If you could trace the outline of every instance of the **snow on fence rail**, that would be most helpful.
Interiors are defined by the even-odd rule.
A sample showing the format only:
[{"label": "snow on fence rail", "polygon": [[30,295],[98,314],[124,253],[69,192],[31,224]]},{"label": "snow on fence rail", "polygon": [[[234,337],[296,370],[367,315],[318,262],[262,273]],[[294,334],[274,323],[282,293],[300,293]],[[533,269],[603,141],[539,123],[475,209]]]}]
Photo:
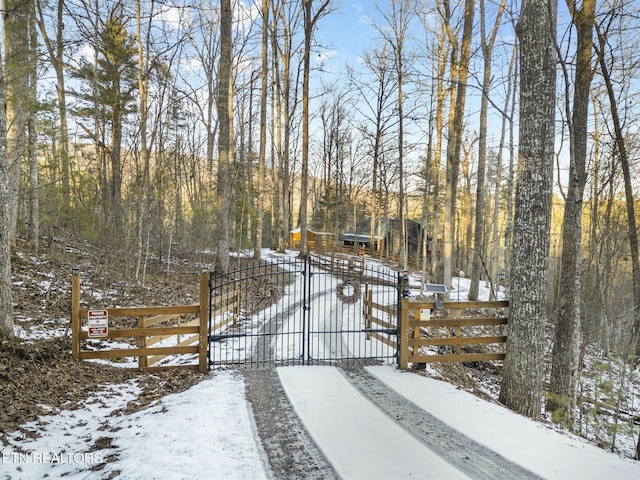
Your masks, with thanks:
[{"label": "snow on fence rail", "polygon": [[[413,301],[403,298],[399,327],[399,368],[407,369],[409,363],[457,362],[503,360],[506,354],[482,352],[463,353],[463,349],[472,350],[472,346],[485,345],[499,345],[506,343],[506,336],[502,332],[503,326],[508,324],[508,317],[501,314],[509,305],[509,301],[469,302],[441,302],[436,310],[436,302],[425,302]],[[435,347],[447,353],[436,352],[429,354],[420,351],[421,347]],[[474,315],[462,316],[464,310],[473,311]],[[447,315],[431,315],[431,312],[447,312]]]},{"label": "snow on fence rail", "polygon": [[[198,358],[198,365],[179,365],[185,368],[198,369],[201,373],[207,370],[207,353],[209,301],[209,273],[200,274],[200,302],[194,305],[121,308],[103,308],[97,309],[80,308],[80,283],[79,274],[72,275],[72,351],[75,359],[101,359],[131,357],[138,357],[138,367],[143,370],[155,370],[167,367],[155,367],[151,365],[169,355],[184,354],[196,354]],[[97,339],[114,339],[137,338],[137,347],[93,350],[82,350],[82,341],[90,338],[89,328],[83,329],[83,320],[89,323],[90,312],[105,312],[105,327],[103,333],[98,333]],[[107,323],[110,318],[133,317],[137,319],[137,327],[121,328],[110,328]],[[176,337],[177,341],[175,345],[161,346],[157,345],[170,337]],[[181,318],[186,315],[196,316],[196,319],[181,324]],[[134,323],[130,320],[119,323]],[[188,336],[183,341],[182,336]],[[165,326],[158,326],[161,322]]]}]

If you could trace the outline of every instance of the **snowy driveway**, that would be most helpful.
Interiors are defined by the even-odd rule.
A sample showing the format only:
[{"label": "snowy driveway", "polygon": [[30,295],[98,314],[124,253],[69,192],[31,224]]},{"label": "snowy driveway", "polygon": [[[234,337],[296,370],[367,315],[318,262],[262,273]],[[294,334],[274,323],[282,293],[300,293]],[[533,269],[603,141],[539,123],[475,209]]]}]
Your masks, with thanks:
[{"label": "snowy driveway", "polygon": [[[514,413],[499,405],[485,401],[448,383],[410,373],[400,372],[389,366],[366,367],[366,373],[347,372],[331,367],[278,368],[279,375],[295,409],[326,456],[343,478],[408,479],[502,478],[589,479],[614,478],[618,480],[640,478],[640,463],[608,453],[577,437],[558,432],[545,425]],[[378,386],[362,385],[362,378],[375,377],[370,383]],[[355,386],[371,397],[366,400]]]},{"label": "snowy driveway", "polygon": [[[2,448],[0,479],[38,479],[44,477],[74,479],[223,479],[246,480],[277,478],[325,479],[339,477],[347,479],[423,479],[487,478],[487,468],[520,469],[512,478],[538,477],[550,479],[640,479],[640,464],[603,451],[579,438],[562,434],[443,382],[388,367],[366,367],[366,372],[348,371],[330,367],[281,367],[277,372],[256,370],[243,373],[265,381],[250,388],[240,372],[219,371],[185,392],[167,396],[143,411],[123,415],[122,408],[137,395],[135,384],[113,385],[77,410],[54,412],[8,436],[8,444]],[[419,412],[427,412],[448,427],[463,434],[457,439],[441,433]],[[389,402],[400,410],[383,412],[376,403],[387,394],[404,400]],[[266,410],[257,412],[245,393],[264,402]],[[373,389],[351,378],[358,375],[375,384]],[[270,397],[268,391],[276,386],[287,395]],[[471,447],[454,447],[467,440],[472,440]],[[288,418],[278,416],[289,409]],[[272,429],[261,432],[266,424]],[[258,412],[264,418],[256,422]],[[360,389],[368,390],[369,399]]]},{"label": "snowy driveway", "polygon": [[438,456],[354,389],[338,369],[330,367],[310,367],[306,369],[296,368],[280,368],[278,373],[295,410],[316,442],[342,478],[356,480],[368,480],[374,478],[412,478],[416,479],[427,478],[469,478]]}]

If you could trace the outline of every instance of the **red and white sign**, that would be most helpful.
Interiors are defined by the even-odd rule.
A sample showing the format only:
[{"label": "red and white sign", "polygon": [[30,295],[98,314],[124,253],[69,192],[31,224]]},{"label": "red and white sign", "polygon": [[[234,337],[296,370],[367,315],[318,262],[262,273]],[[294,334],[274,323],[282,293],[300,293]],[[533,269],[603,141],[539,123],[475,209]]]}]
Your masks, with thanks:
[{"label": "red and white sign", "polygon": [[88,338],[100,338],[108,336],[108,310],[89,310],[88,313]]}]

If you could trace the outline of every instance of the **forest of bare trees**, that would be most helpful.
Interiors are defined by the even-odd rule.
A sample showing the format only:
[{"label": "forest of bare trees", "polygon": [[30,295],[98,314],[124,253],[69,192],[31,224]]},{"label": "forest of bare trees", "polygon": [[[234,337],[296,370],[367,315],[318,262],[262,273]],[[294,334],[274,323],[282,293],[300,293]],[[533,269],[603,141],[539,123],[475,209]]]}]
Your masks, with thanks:
[{"label": "forest of bare trees", "polygon": [[[330,232],[338,242],[346,231],[373,236],[380,220],[396,220],[400,229],[399,268],[417,265],[426,280],[449,285],[456,275],[472,278],[471,298],[477,298],[480,282],[487,282],[494,296],[505,286],[512,313],[501,400],[513,409],[536,418],[546,409],[567,426],[574,426],[580,371],[585,355],[619,356],[632,362],[640,355],[640,259],[634,203],[640,192],[639,177],[637,47],[640,40],[640,2],[629,0],[379,0],[358,16],[354,6],[337,0],[168,0],[3,0],[0,138],[0,326],[4,335],[12,335],[10,250],[23,238],[36,250],[43,239],[64,236],[92,242],[114,242],[136,267],[135,281],[144,282],[145,261],[151,256],[168,262],[174,255],[216,254],[215,270],[227,271],[230,252],[288,248],[290,230],[301,227],[303,256],[307,230]],[[347,13],[364,25],[368,40],[361,44],[332,26]],[[417,222],[423,233],[417,248],[408,242],[407,221]],[[353,57],[340,56],[346,43]]]}]

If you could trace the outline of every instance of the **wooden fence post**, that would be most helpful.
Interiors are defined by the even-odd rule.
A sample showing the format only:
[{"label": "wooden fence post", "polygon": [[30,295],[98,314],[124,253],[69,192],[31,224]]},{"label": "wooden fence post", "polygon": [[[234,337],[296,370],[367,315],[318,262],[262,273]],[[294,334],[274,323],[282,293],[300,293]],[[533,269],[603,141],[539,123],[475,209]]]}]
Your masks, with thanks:
[{"label": "wooden fence post", "polygon": [[364,307],[365,323],[365,327],[367,330],[366,339],[370,341],[371,335],[369,331],[372,327],[373,309],[373,299],[372,295],[374,290],[370,289],[368,284],[366,284],[365,294],[366,298]]},{"label": "wooden fence post", "polygon": [[80,309],[80,288],[79,271],[77,268],[73,268],[72,273],[72,300],[71,298],[72,306],[72,326],[71,330],[72,334],[72,354],[74,359],[80,359],[80,332],[81,328]]},{"label": "wooden fence post", "polygon": [[[148,358],[145,354],[144,356],[138,356],[138,368],[145,368],[149,366],[148,362]],[[145,349],[147,346],[147,339],[145,335],[138,337],[138,347],[141,349]],[[146,328],[145,321],[145,315],[138,315],[138,328]]]},{"label": "wooden fence post", "polygon": [[240,293],[240,289],[237,283],[236,283],[234,287],[233,302],[234,302],[233,315],[233,323],[234,325],[238,322],[240,314],[240,300],[241,302]]},{"label": "wooden fence post", "polygon": [[409,300],[405,298],[402,298],[401,314],[399,320],[398,331],[398,340],[399,344],[398,348],[399,352],[398,364],[399,368],[404,370],[408,369],[408,355],[409,351],[408,340],[408,334],[409,328],[408,324],[409,314]]},{"label": "wooden fence post", "polygon": [[210,277],[208,272],[203,271],[200,276],[199,320],[199,372],[204,373],[208,370],[207,348],[208,344],[208,325],[209,303],[210,296],[209,279]]}]

